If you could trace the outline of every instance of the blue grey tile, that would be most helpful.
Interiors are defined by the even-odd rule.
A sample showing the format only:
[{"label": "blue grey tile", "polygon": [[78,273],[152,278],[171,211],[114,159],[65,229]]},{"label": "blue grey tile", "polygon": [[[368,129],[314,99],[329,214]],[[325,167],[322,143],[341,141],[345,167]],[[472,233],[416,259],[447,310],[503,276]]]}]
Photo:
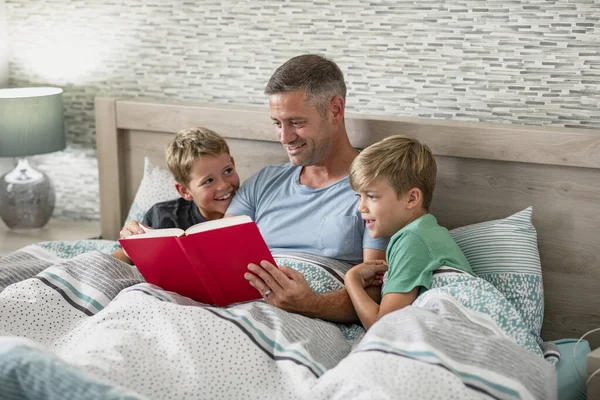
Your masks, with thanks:
[{"label": "blue grey tile", "polygon": [[[263,86],[277,66],[292,56],[306,52],[320,52],[337,61],[347,77],[349,111],[363,114],[404,115],[486,122],[600,128],[600,109],[592,106],[600,103],[600,54],[598,40],[600,21],[600,0],[547,1],[543,0],[462,0],[454,3],[438,0],[310,1],[249,0],[237,2],[176,0],[168,2],[160,0],[97,1],[93,0],[5,0],[8,15],[10,86],[55,85],[65,88],[65,117],[70,148],[64,152],[35,158],[57,183],[57,217],[97,219],[99,214],[95,147],[94,97],[98,94],[125,97],[150,97],[160,99],[183,99],[209,103],[267,105]],[[53,56],[64,58],[65,74],[48,72],[48,48],[61,51]],[[64,167],[69,162],[77,167]]]}]

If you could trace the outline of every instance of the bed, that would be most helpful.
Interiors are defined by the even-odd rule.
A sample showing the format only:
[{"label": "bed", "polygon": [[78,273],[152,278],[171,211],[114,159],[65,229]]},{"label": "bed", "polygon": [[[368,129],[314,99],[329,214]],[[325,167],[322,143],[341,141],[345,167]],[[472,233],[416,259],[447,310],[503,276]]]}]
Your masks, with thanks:
[{"label": "bed", "polygon": [[[387,320],[383,328],[364,335],[362,328],[311,321],[271,309],[261,303],[229,309],[204,308],[184,298],[144,283],[138,272],[108,258],[125,218],[139,216],[157,186],[165,185],[163,149],[176,131],[189,126],[206,126],[227,137],[242,181],[265,165],[287,162],[287,156],[275,138],[267,108],[131,99],[96,98],[96,119],[100,190],[102,240],[73,243],[45,243],[20,250],[0,260],[0,267],[13,272],[0,276],[6,286],[0,299],[12,307],[12,322],[0,325],[0,350],[20,361],[28,356],[36,376],[24,374],[37,384],[48,370],[61,371],[63,381],[77,381],[88,397],[193,398],[281,397],[286,398],[396,397],[400,392],[406,398],[453,394],[460,398],[551,398],[553,389],[542,386],[554,372],[508,347],[495,350],[520,360],[512,372],[493,370],[505,380],[479,374],[460,363],[461,354],[431,353],[421,358],[410,352],[424,349],[424,342],[412,342],[398,326],[413,321],[430,321],[429,344],[446,340],[438,331],[459,329],[443,320],[431,320],[421,311],[435,309],[438,314],[461,315],[461,306],[469,306],[469,298],[459,305],[445,300],[452,285],[466,284],[448,275],[439,277],[439,298],[425,298],[411,313]],[[438,161],[438,179],[431,211],[450,230],[470,261],[479,268],[488,292],[501,287],[502,303],[493,304],[524,323],[516,340],[526,348],[541,329],[543,355],[551,360],[556,348],[546,344],[559,339],[575,338],[600,325],[600,297],[596,295],[600,278],[600,215],[597,204],[600,197],[600,132],[592,130],[490,124],[424,119],[348,115],[346,125],[353,145],[360,149],[388,135],[400,133],[416,137],[430,146]],[[314,280],[317,292],[338,289],[345,267],[294,254],[281,259]],[[459,331],[474,344],[484,335],[501,335],[488,320],[485,332]],[[478,283],[468,287],[475,298],[483,290]],[[491,368],[491,352],[477,361]],[[523,381],[513,375],[528,365]],[[592,348],[600,345],[599,338],[589,337]],[[43,390],[59,390],[48,383]],[[491,320],[503,325],[491,311]],[[28,385],[13,386],[15,393]],[[575,386],[566,394],[577,394]]]}]

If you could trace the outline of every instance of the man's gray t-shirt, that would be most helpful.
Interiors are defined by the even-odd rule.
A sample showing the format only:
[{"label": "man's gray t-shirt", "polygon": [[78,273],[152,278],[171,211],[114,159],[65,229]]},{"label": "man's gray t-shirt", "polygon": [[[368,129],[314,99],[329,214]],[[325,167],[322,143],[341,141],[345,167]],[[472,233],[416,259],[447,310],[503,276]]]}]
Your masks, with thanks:
[{"label": "man's gray t-shirt", "polygon": [[273,254],[296,252],[314,254],[354,263],[360,263],[363,259],[363,248],[385,250],[388,242],[388,238],[372,239],[357,209],[358,198],[350,186],[348,176],[324,188],[312,188],[300,184],[299,180],[302,167],[289,164],[265,167],[246,181],[237,192],[227,210],[227,214],[250,216],[257,224]]}]

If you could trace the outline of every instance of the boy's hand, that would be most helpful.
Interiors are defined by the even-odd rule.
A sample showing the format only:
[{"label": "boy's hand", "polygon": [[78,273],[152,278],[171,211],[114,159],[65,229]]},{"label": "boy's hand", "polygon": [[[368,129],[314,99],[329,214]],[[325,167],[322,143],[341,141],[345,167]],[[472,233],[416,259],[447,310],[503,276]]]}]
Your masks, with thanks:
[{"label": "boy's hand", "polygon": [[142,234],[151,228],[145,226],[137,221],[133,220],[128,220],[120,233],[120,239],[123,239],[129,236],[138,234]]},{"label": "boy's hand", "polygon": [[345,276],[345,283],[351,280],[360,284],[364,288],[371,286],[382,286],[384,273],[388,270],[388,266],[386,262],[382,260],[371,260],[355,266],[348,271]]},{"label": "boy's hand", "polygon": [[[128,220],[120,232],[120,239],[123,239],[127,237],[138,234],[142,234],[151,229],[142,224],[137,221],[133,220]],[[121,250],[126,259],[120,256],[120,255],[115,257],[119,259],[126,262],[130,259],[127,253],[123,248]]]}]

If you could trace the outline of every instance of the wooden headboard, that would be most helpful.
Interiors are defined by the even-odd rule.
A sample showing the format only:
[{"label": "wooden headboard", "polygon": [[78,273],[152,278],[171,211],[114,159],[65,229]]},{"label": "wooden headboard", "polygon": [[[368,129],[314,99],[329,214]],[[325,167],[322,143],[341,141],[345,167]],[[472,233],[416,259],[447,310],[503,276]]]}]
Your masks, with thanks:
[{"label": "wooden headboard", "polygon": [[[442,225],[450,229],[478,222],[505,217],[532,205],[542,264],[546,302],[543,335],[545,340],[580,336],[591,329],[600,327],[600,131],[594,130],[462,122],[430,119],[347,115],[346,126],[354,147],[363,148],[391,134],[403,134],[415,137],[428,144],[436,156],[438,164],[438,175],[432,211]],[[146,154],[157,164],[164,165],[164,148],[176,131],[193,126],[204,126],[214,130],[227,138],[242,180],[266,165],[287,162],[287,155],[277,140],[267,108],[224,105],[215,105],[104,98],[96,98],[97,147],[99,168],[102,236],[107,239],[116,239],[143,174],[143,159]],[[600,346],[600,337],[590,337],[593,346]]]}]

